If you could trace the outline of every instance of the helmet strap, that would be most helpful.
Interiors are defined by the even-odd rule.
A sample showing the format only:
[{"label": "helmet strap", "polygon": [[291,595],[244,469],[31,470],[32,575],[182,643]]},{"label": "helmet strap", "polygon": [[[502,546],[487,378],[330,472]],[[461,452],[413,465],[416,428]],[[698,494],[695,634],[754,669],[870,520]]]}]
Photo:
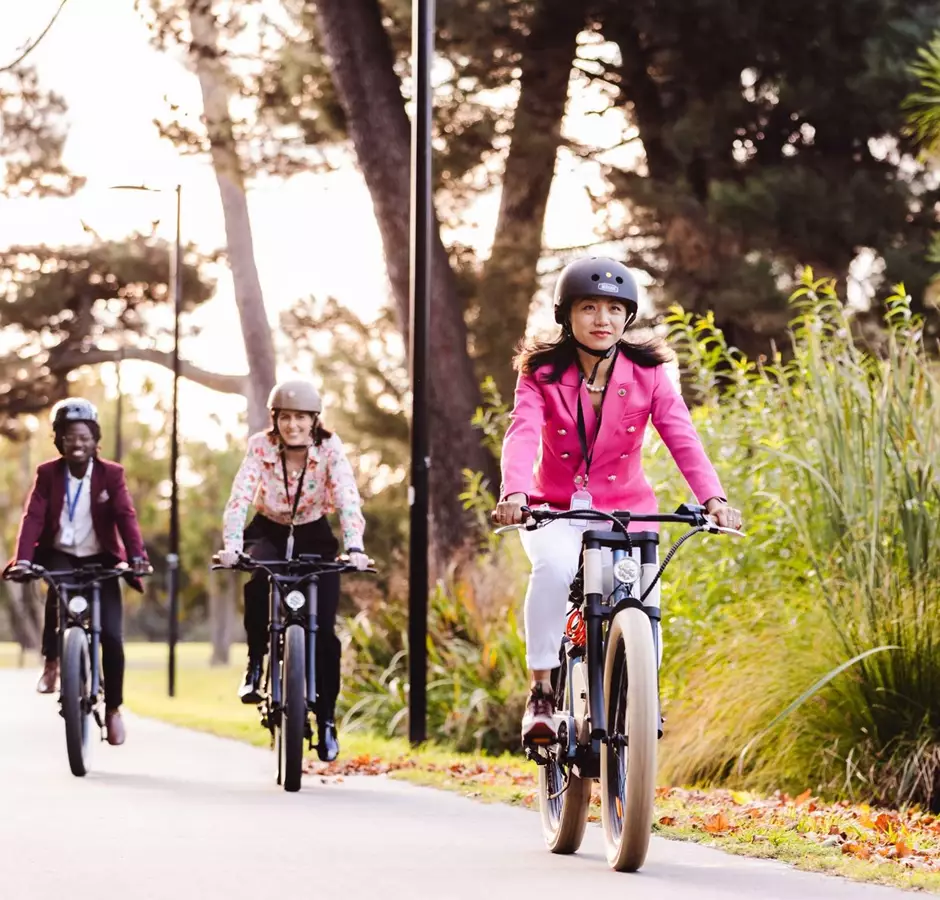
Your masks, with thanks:
[{"label": "helmet strap", "polygon": [[611,357],[617,348],[617,342],[606,350],[599,350],[586,346],[575,338],[569,323],[566,323],[565,328],[567,335],[574,345],[580,350],[597,359],[587,383],[593,386],[601,362]]}]

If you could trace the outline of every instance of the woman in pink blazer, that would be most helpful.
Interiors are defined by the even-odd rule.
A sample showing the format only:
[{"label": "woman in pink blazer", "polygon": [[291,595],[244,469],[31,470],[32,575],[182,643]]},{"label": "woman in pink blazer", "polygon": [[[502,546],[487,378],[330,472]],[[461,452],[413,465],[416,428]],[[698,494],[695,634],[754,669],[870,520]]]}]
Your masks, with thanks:
[{"label": "woman in pink blazer", "polygon": [[[493,517],[500,524],[519,524],[524,505],[565,509],[581,504],[605,511],[657,512],[657,501],[641,467],[641,449],[648,421],[652,421],[697,499],[723,527],[740,528],[742,521],[739,511],[729,506],[716,473],[702,447],[685,403],[663,368],[672,355],[660,341],[632,345],[622,337],[638,311],[638,287],[628,268],[609,258],[592,258],[575,261],[563,269],[555,288],[554,313],[562,333],[553,341],[524,344],[514,362],[519,374],[510,425],[503,442],[501,497]],[[525,601],[525,632],[532,687],[522,725],[523,741],[555,735],[550,670],[557,666],[569,588],[579,565],[581,529],[559,520],[533,532],[519,532],[532,569]]]}]

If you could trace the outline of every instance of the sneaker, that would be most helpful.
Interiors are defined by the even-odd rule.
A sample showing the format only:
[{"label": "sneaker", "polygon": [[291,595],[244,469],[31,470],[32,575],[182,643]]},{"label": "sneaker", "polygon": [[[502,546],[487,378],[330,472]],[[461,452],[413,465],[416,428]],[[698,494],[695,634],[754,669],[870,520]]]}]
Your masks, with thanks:
[{"label": "sneaker", "polygon": [[242,703],[248,705],[261,703],[262,699],[259,689],[261,680],[262,669],[261,662],[257,660],[250,659],[248,663],[244,678],[238,690],[238,696]]},{"label": "sneaker", "polygon": [[322,723],[318,721],[318,737],[317,752],[320,760],[326,762],[333,762],[338,757],[340,750],[337,733],[337,728],[334,719],[325,719]]},{"label": "sneaker", "polygon": [[523,744],[545,744],[552,743],[558,738],[553,716],[555,706],[553,696],[545,691],[540,683],[532,687],[530,695],[522,721],[522,738]]}]

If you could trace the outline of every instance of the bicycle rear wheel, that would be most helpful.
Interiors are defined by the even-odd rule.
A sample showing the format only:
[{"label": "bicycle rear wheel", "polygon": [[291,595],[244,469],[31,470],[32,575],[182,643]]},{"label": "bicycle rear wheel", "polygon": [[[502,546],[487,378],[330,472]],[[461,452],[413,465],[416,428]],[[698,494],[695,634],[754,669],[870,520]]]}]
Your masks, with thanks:
[{"label": "bicycle rear wheel", "polygon": [[[543,834],[548,849],[555,854],[571,854],[578,850],[582,842],[587,823],[593,780],[583,778],[573,772],[569,764],[562,765],[557,758],[566,751],[560,744],[548,747],[548,763],[539,766],[538,798]],[[569,709],[566,657],[563,653],[555,694],[556,709]],[[567,735],[561,735],[567,745]]]},{"label": "bicycle rear wheel", "polygon": [[608,862],[617,871],[636,871],[642,866],[647,856],[654,812],[658,715],[658,684],[656,659],[650,619],[641,609],[627,608],[614,617],[609,629],[605,664],[604,683],[608,738],[601,749],[601,787],[602,819]]}]

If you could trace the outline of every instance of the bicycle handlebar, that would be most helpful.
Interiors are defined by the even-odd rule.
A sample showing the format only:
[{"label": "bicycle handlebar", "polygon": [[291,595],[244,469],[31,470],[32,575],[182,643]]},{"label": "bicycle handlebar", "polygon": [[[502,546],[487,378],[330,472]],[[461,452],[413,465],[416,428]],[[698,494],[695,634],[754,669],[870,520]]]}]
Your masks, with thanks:
[{"label": "bicycle handlebar", "polygon": [[104,567],[99,564],[92,564],[65,570],[49,570],[38,564],[31,562],[25,570],[12,567],[2,574],[5,580],[25,581],[43,580],[52,587],[56,587],[59,581],[73,579],[80,583],[102,582],[117,577],[147,577],[153,574],[153,568],[149,567],[149,571],[135,571],[133,567],[125,565],[118,567]]},{"label": "bicycle handlebar", "polygon": [[213,555],[211,570],[228,569],[247,572],[261,569],[274,576],[272,569],[281,568],[289,570],[307,569],[306,576],[322,574],[348,574],[355,573],[376,574],[377,570],[373,568],[359,569],[341,557],[336,560],[323,559],[313,554],[303,554],[292,560],[258,560],[240,551],[236,564],[230,567],[220,564],[218,554]]},{"label": "bicycle handlebar", "polygon": [[713,517],[706,514],[704,508],[683,504],[673,513],[634,514],[627,511],[618,511],[607,513],[593,508],[560,510],[533,509],[527,506],[520,508],[524,518],[523,523],[503,526],[495,530],[496,535],[512,530],[525,529],[533,532],[548,522],[561,519],[604,522],[609,522],[619,530],[626,532],[627,527],[631,522],[679,523],[711,533],[729,534],[742,537],[746,536],[742,531],[717,525]]}]

